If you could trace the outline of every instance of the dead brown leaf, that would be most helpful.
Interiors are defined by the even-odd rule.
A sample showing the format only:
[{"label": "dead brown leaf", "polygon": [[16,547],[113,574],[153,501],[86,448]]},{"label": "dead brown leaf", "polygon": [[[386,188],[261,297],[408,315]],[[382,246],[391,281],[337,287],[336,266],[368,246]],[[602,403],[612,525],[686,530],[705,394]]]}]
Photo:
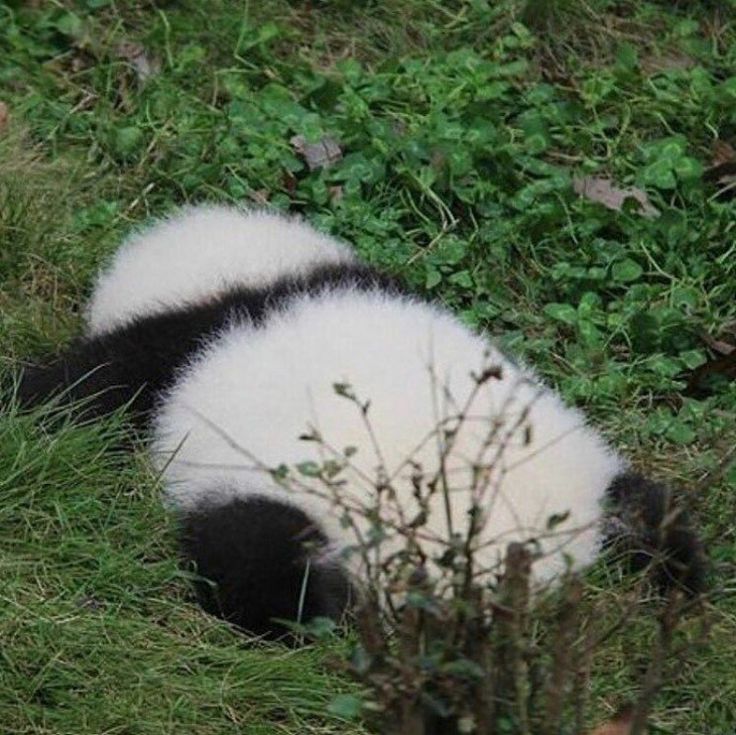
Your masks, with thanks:
[{"label": "dead brown leaf", "polygon": [[[708,388],[704,383],[711,376],[721,376],[729,380],[736,380],[736,340],[730,340],[720,339],[702,330],[699,334],[700,339],[708,346],[715,356],[688,373],[685,394],[692,396],[701,397],[708,394]],[[722,330],[730,335],[730,325]]]},{"label": "dead brown leaf", "polygon": [[344,194],[344,188],[340,185],[329,186],[328,189],[331,204],[336,204],[340,202],[343,198]]},{"label": "dead brown leaf", "polygon": [[269,193],[267,189],[260,189],[256,190],[253,190],[248,193],[249,198],[253,201],[260,206],[267,206],[269,202]]},{"label": "dead brown leaf", "polygon": [[629,735],[630,731],[630,723],[612,722],[611,723],[607,723],[600,726],[590,733],[590,735]]},{"label": "dead brown leaf", "polygon": [[284,188],[289,194],[289,195],[293,195],[296,191],[297,185],[297,179],[294,174],[288,171],[284,171],[282,178],[282,184]]},{"label": "dead brown leaf", "polygon": [[642,59],[640,65],[643,72],[647,75],[652,75],[669,71],[687,70],[696,66],[696,61],[691,57],[679,52],[672,51],[661,55],[646,57]]},{"label": "dead brown leaf", "polygon": [[728,380],[736,380],[736,350],[720,356],[708,361],[694,370],[690,373],[685,391],[687,395],[698,397],[708,393],[708,389],[703,384],[706,378],[713,376],[720,376]]},{"label": "dead brown leaf", "polygon": [[617,186],[610,178],[591,176],[573,178],[573,188],[576,193],[589,200],[599,203],[608,208],[617,211],[621,211],[626,200],[633,199],[639,204],[639,211],[643,217],[653,218],[659,216],[659,212],[650,202],[646,193],[638,188],[630,188],[624,189]]},{"label": "dead brown leaf", "polygon": [[634,714],[633,709],[629,709],[617,715],[613,720],[602,724],[588,734],[591,735],[630,735]]},{"label": "dead brown leaf", "polygon": [[715,184],[719,189],[714,196],[726,199],[732,197],[736,194],[736,151],[730,143],[716,138],[713,144],[712,155],[712,165],[703,172],[703,180]]},{"label": "dead brown leaf", "polygon": [[712,166],[718,166],[726,163],[730,163],[736,161],[736,151],[727,141],[716,139],[713,144],[712,159]]},{"label": "dead brown leaf", "polygon": [[9,109],[7,104],[1,101],[0,102],[0,133],[2,133],[8,125],[9,121]]},{"label": "dead brown leaf", "polygon": [[143,83],[153,76],[157,75],[161,69],[161,64],[159,60],[149,55],[145,48],[139,43],[124,41],[117,46],[116,51],[117,57],[128,62],[134,70],[137,78],[139,82]]},{"label": "dead brown leaf", "polygon": [[290,142],[292,146],[305,160],[310,171],[331,166],[342,158],[342,151],[337,141],[330,137],[326,137],[315,143],[308,143],[303,135],[297,135],[291,138]]},{"label": "dead brown leaf", "polygon": [[705,332],[701,332],[699,335],[703,342],[715,352],[723,356],[728,355],[736,351],[736,345],[720,340]]}]

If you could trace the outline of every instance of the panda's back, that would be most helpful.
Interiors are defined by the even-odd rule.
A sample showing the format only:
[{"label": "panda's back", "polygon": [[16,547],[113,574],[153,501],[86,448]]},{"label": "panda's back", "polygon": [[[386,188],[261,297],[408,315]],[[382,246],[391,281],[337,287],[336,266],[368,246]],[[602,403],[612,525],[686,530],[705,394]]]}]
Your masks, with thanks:
[{"label": "panda's back", "polygon": [[170,219],[163,219],[132,236],[121,246],[111,263],[99,276],[87,309],[88,330],[91,335],[108,331],[137,317],[161,313],[175,308],[208,300],[235,287],[263,287],[285,276],[298,276],[321,264],[332,263],[350,264],[356,261],[350,249],[335,239],[325,235],[299,219],[261,210],[244,210],[234,207],[205,205],[186,209]]},{"label": "panda's back", "polygon": [[[544,534],[548,517],[570,511],[568,549],[580,565],[589,563],[597,552],[595,523],[607,485],[621,469],[621,462],[596,435],[586,427],[580,413],[564,406],[555,395],[453,317],[431,305],[379,289],[358,291],[345,287],[296,296],[259,324],[235,323],[218,335],[180,374],[176,383],[161,402],[154,423],[154,454],[163,470],[170,501],[184,509],[234,495],[268,495],[299,506],[323,523],[331,539],[346,534],[340,520],[345,508],[335,507],[319,480],[312,477],[315,466],[350,455],[340,502],[352,507],[368,507],[375,499],[374,485],[387,475],[397,491],[406,520],[418,512],[409,477],[419,466],[426,480],[436,474],[441,462],[439,444],[454,433],[452,450],[444,464],[451,488],[453,530],[462,531],[467,525],[473,464],[490,466],[481,504],[489,510],[485,538],[506,541]],[[299,485],[309,484],[312,490],[284,490],[264,468],[295,467]],[[439,537],[447,539],[448,525],[440,493],[435,496],[427,528]],[[559,553],[547,570],[543,559],[536,568],[542,578],[555,574],[561,563]],[[498,367],[500,373],[479,381],[484,370]],[[541,544],[552,551],[557,541],[551,538]]]}]

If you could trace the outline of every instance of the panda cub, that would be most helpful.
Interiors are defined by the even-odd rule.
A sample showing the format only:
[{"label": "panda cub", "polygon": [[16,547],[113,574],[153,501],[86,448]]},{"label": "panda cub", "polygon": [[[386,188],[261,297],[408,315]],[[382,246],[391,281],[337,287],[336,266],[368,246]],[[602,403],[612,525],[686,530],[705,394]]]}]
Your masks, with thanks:
[{"label": "panda cub", "polygon": [[[167,501],[180,517],[182,551],[202,579],[195,585],[203,607],[249,632],[274,638],[289,629],[280,621],[342,615],[366,570],[362,555],[343,553],[371,534],[370,512],[379,513],[387,533],[380,550],[386,556],[401,548],[401,537],[391,530],[422,514],[423,545],[433,558],[441,556],[452,533],[466,534],[474,506],[481,510],[476,555],[479,573],[492,579],[508,542],[533,540],[539,553],[532,570],[538,585],[552,581],[568,568],[586,568],[612,542],[627,550],[636,568],[656,558],[657,582],[698,593],[703,585],[703,552],[683,513],[674,509],[669,490],[636,474],[575,409],[523,368],[438,306],[409,294],[400,284],[359,263],[345,246],[299,221],[265,213],[210,207],[190,208],[129,240],[99,279],[87,311],[88,334],[47,364],[28,368],[18,388],[21,404],[31,405],[54,395],[76,402],[79,415],[88,420],[126,405],[137,423],[149,432],[153,460],[162,473]],[[329,465],[336,469],[340,482],[325,483],[318,470]],[[441,476],[449,491],[429,490]],[[296,480],[284,483],[282,467]],[[382,498],[375,486],[391,487]]]}]

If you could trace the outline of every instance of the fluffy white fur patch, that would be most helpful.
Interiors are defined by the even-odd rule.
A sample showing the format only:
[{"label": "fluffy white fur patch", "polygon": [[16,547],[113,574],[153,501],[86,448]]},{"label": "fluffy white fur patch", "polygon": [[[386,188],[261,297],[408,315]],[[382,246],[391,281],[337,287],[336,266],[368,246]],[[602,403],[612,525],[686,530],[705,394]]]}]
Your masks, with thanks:
[{"label": "fluffy white fur patch", "polygon": [[298,274],[317,264],[354,262],[354,256],[347,246],[298,219],[258,210],[248,211],[226,206],[200,206],[186,208],[170,218],[161,220],[132,236],[120,247],[110,265],[100,273],[87,310],[88,332],[94,334],[110,330],[135,316],[160,312],[181,304],[203,300],[234,285],[263,286],[283,275]]},{"label": "fluffy white fur patch", "polygon": [[[261,494],[295,504],[317,519],[337,544],[355,544],[355,536],[340,523],[342,511],[311,473],[313,465],[302,465],[303,474],[291,469],[300,482],[313,488],[285,490],[262,468],[343,459],[347,447],[357,448],[342,476],[348,481],[339,494],[343,505],[371,507],[377,502],[373,485],[382,466],[398,493],[398,503],[382,498],[381,515],[388,522],[413,519],[419,510],[410,479],[419,466],[426,480],[437,474],[443,444],[453,441],[446,463],[453,531],[464,531],[474,496],[486,515],[478,558],[487,569],[494,568],[508,541],[538,538],[546,556],[535,563],[535,577],[542,583],[566,568],[564,554],[570,554],[577,568],[589,564],[599,551],[601,501],[610,482],[623,468],[623,462],[585,422],[581,413],[564,405],[555,393],[541,385],[531,372],[516,365],[450,315],[430,305],[377,292],[353,292],[344,289],[298,298],[258,326],[234,324],[195,358],[160,405],[154,427],[154,456],[162,469],[170,502],[182,508],[231,496]],[[441,492],[433,496],[425,532],[433,551],[441,551],[441,539],[448,539],[448,523]],[[335,384],[349,385],[360,403],[370,401],[365,418],[354,402],[336,392]],[[490,378],[478,388],[475,376],[493,365],[501,369],[501,378]],[[571,515],[551,532],[547,527],[549,517],[566,513]],[[328,447],[298,437],[316,431]],[[473,467],[487,476],[471,491]]]}]

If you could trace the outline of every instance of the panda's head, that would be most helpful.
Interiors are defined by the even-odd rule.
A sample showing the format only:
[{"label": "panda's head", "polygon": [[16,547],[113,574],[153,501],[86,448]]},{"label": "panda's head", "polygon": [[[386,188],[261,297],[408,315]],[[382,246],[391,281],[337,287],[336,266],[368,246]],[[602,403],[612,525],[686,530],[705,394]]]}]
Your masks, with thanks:
[{"label": "panda's head", "polygon": [[633,571],[640,571],[649,568],[653,582],[661,590],[678,588],[691,595],[704,592],[707,567],[705,550],[699,537],[694,531],[686,508],[677,501],[671,489],[634,471],[627,471],[618,475],[607,489],[607,502],[601,525],[602,546],[617,557],[622,557],[627,567]]}]

